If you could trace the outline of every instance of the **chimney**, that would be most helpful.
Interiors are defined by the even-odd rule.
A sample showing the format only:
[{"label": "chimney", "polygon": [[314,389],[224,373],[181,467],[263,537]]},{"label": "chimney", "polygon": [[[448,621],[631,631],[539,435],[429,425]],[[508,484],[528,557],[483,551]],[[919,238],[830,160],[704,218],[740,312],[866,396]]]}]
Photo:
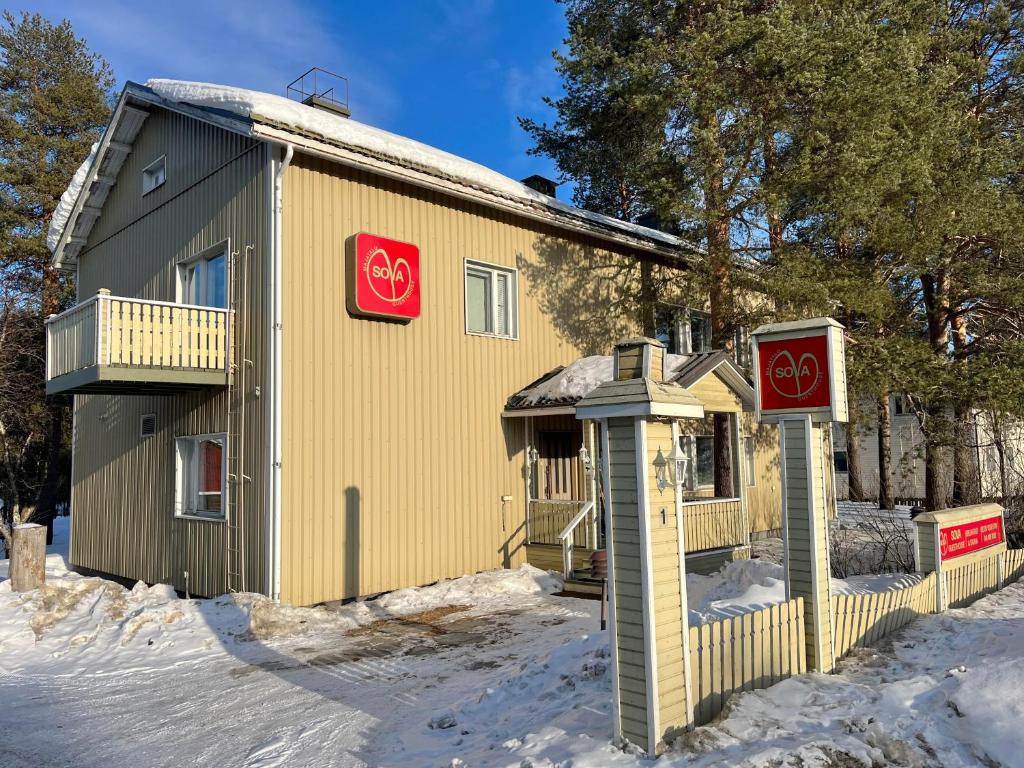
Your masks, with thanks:
[{"label": "chimney", "polygon": [[534,174],[521,180],[524,185],[534,190],[550,197],[557,197],[557,184],[552,180],[538,174]]},{"label": "chimney", "polygon": [[613,351],[614,377],[617,381],[636,379],[648,379],[660,383],[664,383],[664,360],[665,344],[655,339],[640,336],[639,338],[625,339],[616,344]]},{"label": "chimney", "polygon": [[313,67],[288,85],[286,91],[287,97],[303,104],[347,118],[351,116],[348,95],[348,78],[317,67]]}]

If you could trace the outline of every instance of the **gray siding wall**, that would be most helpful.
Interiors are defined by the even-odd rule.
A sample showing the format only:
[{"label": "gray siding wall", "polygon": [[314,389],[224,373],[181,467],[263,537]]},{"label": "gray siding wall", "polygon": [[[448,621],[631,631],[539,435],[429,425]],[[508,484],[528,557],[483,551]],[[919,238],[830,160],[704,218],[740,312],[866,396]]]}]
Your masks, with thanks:
[{"label": "gray siding wall", "polygon": [[[106,287],[115,295],[170,301],[176,298],[177,263],[225,240],[239,253],[237,279],[245,266],[248,290],[240,297],[235,358],[251,360],[243,414],[246,438],[240,460],[244,474],[250,477],[236,518],[244,559],[244,588],[252,592],[265,590],[265,523],[267,503],[269,376],[267,356],[270,309],[270,147],[171,112],[153,108],[142,129],[81,255],[78,275],[80,300]],[[148,582],[166,582],[184,590],[186,570],[193,594],[214,595],[226,590],[225,563],[228,529],[225,523],[174,518],[175,436],[229,431],[228,391],[222,386],[186,394],[158,396],[75,396],[72,541],[71,560],[75,565]],[[141,170],[161,154],[167,155],[167,183],[147,196],[141,197]],[[157,435],[146,439],[139,438],[139,417],[149,412],[157,414]],[[238,388],[234,389],[234,407],[242,405]],[[238,490],[229,482],[229,494]]]}]

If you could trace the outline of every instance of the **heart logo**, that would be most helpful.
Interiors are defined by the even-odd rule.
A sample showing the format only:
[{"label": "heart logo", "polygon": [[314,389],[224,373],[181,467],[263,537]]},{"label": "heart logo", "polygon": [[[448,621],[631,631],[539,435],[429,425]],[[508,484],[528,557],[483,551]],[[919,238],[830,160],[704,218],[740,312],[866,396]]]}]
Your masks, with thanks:
[{"label": "heart logo", "polygon": [[373,293],[382,300],[396,306],[406,301],[413,293],[412,270],[405,258],[398,258],[393,264],[387,251],[381,247],[376,247],[369,252],[364,263],[364,270],[368,285]]},{"label": "heart logo", "polygon": [[805,352],[796,360],[789,350],[781,350],[773,356],[769,364],[768,379],[772,387],[778,395],[791,399],[803,399],[817,389],[821,376],[821,368],[817,358],[810,352]]}]

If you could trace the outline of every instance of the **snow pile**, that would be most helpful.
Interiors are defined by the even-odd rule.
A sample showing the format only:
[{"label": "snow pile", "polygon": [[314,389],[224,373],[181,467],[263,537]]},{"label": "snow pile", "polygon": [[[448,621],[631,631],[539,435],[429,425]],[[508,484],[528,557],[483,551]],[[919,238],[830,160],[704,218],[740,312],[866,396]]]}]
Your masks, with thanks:
[{"label": "snow pile", "polygon": [[[785,601],[784,566],[766,559],[749,559],[730,562],[716,573],[710,575],[686,574],[690,625],[709,622],[764,608]],[[903,589],[919,582],[922,576],[914,574],[882,574],[877,575],[850,577],[846,579],[831,578],[831,594],[836,595],[852,595]]]},{"label": "snow pile", "polygon": [[691,625],[705,623],[741,613],[749,612],[785,601],[784,571],[781,565],[758,559],[732,561],[716,573],[708,576],[687,573],[687,593]]},{"label": "snow pile", "polygon": [[510,198],[543,206],[647,239],[653,239],[670,246],[678,246],[683,242],[674,236],[607,216],[577,209],[481,165],[416,141],[280,96],[231,86],[165,79],[150,79],[145,85],[169,101],[221,109],[261,122],[283,127],[369,155]]},{"label": "snow pile", "polygon": [[512,571],[498,570],[437,583],[429,587],[404,589],[373,600],[334,607],[296,608],[250,593],[227,595],[209,600],[181,600],[169,585],[147,586],[140,581],[130,590],[105,579],[83,576],[66,570],[59,556],[49,556],[47,582],[42,589],[23,594],[11,593],[9,581],[0,582],[0,652],[34,646],[54,656],[84,654],[174,648],[174,657],[187,658],[209,648],[212,643],[258,640],[350,631],[388,618],[396,618],[449,605],[477,605],[502,599],[549,594],[561,590],[561,580],[528,565]]},{"label": "snow pile", "polygon": [[[614,372],[613,358],[609,355],[593,355],[576,360],[553,376],[526,390],[524,396],[515,403],[516,407],[533,407],[546,404],[564,402],[574,403],[586,396],[599,385],[612,380]],[[664,377],[668,381],[689,357],[684,355],[666,354],[664,360]]]},{"label": "snow pile", "polygon": [[47,234],[47,246],[51,254],[55,251],[65,227],[97,154],[99,143],[94,143],[88,155],[76,171],[71,180],[68,187],[62,195],[53,213]]},{"label": "snow pile", "polygon": [[[484,604],[505,598],[552,594],[562,590],[562,581],[559,577],[530,565],[526,564],[515,570],[492,570],[451,580],[447,580],[425,587],[403,589],[388,593],[373,601],[373,605],[393,615],[406,615],[448,605],[467,604]],[[342,606],[341,611],[349,610],[351,606]]]}]

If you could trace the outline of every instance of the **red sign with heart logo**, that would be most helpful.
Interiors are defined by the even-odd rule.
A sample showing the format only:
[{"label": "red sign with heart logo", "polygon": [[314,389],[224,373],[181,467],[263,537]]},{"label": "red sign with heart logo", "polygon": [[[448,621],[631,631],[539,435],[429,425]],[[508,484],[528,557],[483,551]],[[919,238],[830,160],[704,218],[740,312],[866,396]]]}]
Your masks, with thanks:
[{"label": "red sign with heart logo", "polygon": [[419,249],[415,245],[365,233],[358,233],[354,239],[354,251],[350,276],[354,289],[351,293],[350,309],[355,312],[372,316],[411,319],[420,316]]},{"label": "red sign with heart logo", "polygon": [[762,411],[827,408],[831,406],[830,376],[828,354],[828,340],[826,335],[815,335],[797,338],[761,341],[758,346],[759,385],[760,407]]}]

